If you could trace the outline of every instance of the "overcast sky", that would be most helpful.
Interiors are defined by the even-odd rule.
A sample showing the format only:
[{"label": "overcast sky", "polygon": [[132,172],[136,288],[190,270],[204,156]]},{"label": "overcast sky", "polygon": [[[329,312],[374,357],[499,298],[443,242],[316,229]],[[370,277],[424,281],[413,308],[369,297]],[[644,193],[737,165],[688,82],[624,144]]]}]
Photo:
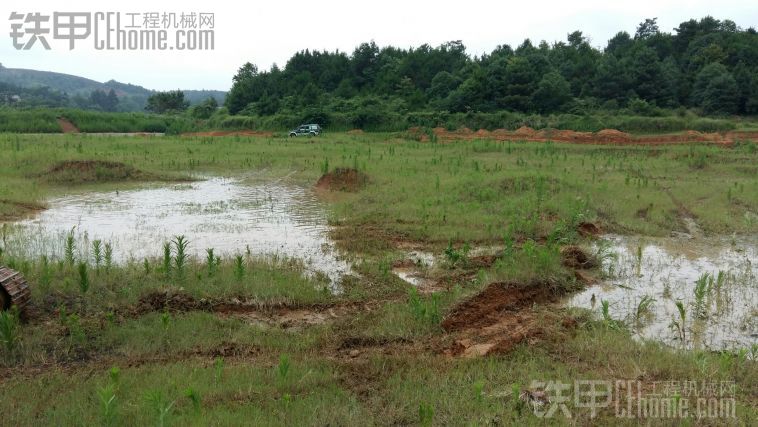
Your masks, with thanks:
[{"label": "overcast sky", "polygon": [[[101,81],[113,79],[160,90],[177,89],[212,89],[227,90],[238,67],[248,60],[267,70],[274,62],[282,66],[292,54],[300,49],[339,50],[350,53],[360,42],[374,40],[379,46],[392,45],[405,48],[426,43],[437,45],[450,40],[462,40],[470,54],[480,55],[500,44],[519,45],[527,36],[534,42],[564,40],[569,32],[580,29],[595,46],[603,46],[619,29],[634,33],[637,24],[647,18],[657,17],[660,29],[669,32],[684,20],[710,15],[718,19],[731,19],[744,28],[758,26],[758,8],[756,0],[647,0],[625,1],[598,0],[547,1],[543,0],[499,1],[470,0],[415,2],[407,0],[385,0],[380,2],[328,0],[311,1],[285,0],[253,2],[133,0],[110,5],[102,0],[33,1],[3,0],[0,9],[4,29],[0,41],[0,63],[9,68],[28,68],[73,74]],[[75,50],[69,51],[66,41],[49,39],[52,50],[44,50],[39,43],[28,50],[15,50],[9,35],[11,25],[10,14],[34,12],[49,14],[56,12],[176,13],[207,12],[215,13],[215,51],[95,51],[93,37],[77,42]],[[175,32],[169,32],[170,41],[175,40]]]}]

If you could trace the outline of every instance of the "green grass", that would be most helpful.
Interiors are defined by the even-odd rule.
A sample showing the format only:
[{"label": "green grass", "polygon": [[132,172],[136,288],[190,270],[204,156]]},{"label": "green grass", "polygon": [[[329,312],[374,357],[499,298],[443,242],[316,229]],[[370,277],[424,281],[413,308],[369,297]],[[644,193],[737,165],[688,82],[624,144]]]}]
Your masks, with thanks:
[{"label": "green grass", "polygon": [[[213,174],[233,176],[253,173],[261,179],[287,179],[310,187],[327,168],[356,167],[369,178],[358,192],[324,194],[339,248],[359,257],[355,276],[344,281],[342,294],[329,294],[326,280],[304,277],[301,263],[243,255],[221,259],[211,250],[201,260],[182,255],[183,238],[167,244],[165,257],[116,265],[107,259],[119,247],[91,246],[89,260],[53,256],[24,259],[4,250],[0,262],[22,271],[32,285],[35,317],[12,330],[13,348],[3,347],[0,354],[0,396],[3,425],[111,425],[327,425],[473,425],[490,424],[545,425],[516,397],[534,381],[593,379],[735,381],[738,421],[753,425],[757,417],[754,388],[758,374],[748,349],[731,353],[681,350],[635,340],[609,307],[607,320],[592,320],[589,314],[546,305],[533,308],[534,313],[576,319],[575,330],[549,324],[540,339],[520,344],[508,354],[472,359],[451,358],[442,354],[454,338],[441,327],[439,320],[457,304],[495,281],[541,281],[569,291],[578,285],[571,272],[561,265],[560,245],[585,243],[575,230],[578,223],[591,220],[610,232],[663,235],[686,230],[685,218],[692,218],[704,234],[756,234],[758,221],[745,220],[758,211],[758,152],[748,143],[727,149],[706,146],[604,147],[477,140],[450,144],[413,142],[391,134],[330,134],[314,139],[228,137],[222,138],[49,136],[0,134],[0,218],[17,218],[43,206],[47,198],[71,193],[129,188],[145,183],[96,181],[74,186],[44,179],[43,173],[62,160],[98,160],[119,162],[156,177]],[[450,288],[431,295],[415,292],[390,272],[391,261],[405,257],[398,244],[422,248],[448,258],[435,274],[459,278]],[[572,409],[575,419],[554,419],[559,424],[630,424],[638,420],[618,420],[608,408],[591,421],[588,410]],[[495,245],[502,256],[491,267],[474,267],[467,246]],[[300,310],[324,315],[327,320],[311,325],[283,320],[284,315]],[[152,307],[145,298],[175,294],[197,305]],[[219,309],[217,303],[229,304],[238,311]]]},{"label": "green grass", "polygon": [[195,130],[195,126],[190,118],[182,116],[167,116],[143,113],[113,113],[72,109],[25,109],[21,110],[6,108],[0,108],[0,133],[58,133],[63,132],[57,120],[62,117],[68,120],[81,132],[98,133],[122,133],[137,132],[160,133],[177,133]]}]

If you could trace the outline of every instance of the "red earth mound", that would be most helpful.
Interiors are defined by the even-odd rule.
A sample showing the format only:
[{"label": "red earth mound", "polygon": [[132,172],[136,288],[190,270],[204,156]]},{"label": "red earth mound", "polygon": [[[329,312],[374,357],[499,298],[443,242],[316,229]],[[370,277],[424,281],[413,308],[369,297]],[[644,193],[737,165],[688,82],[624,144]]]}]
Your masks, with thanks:
[{"label": "red earth mound", "polygon": [[541,283],[527,285],[499,282],[491,284],[481,292],[455,307],[445,318],[442,323],[443,329],[456,337],[455,343],[444,353],[454,356],[472,357],[507,352],[520,342],[543,334],[546,323],[534,308],[538,305],[554,302],[558,296],[549,284]]},{"label": "red earth mound", "polygon": [[63,117],[59,117],[58,116],[57,121],[63,133],[78,133],[80,132],[78,128],[71,122],[67,119]]},{"label": "red earth mound", "polygon": [[[716,133],[702,133],[694,131],[689,131],[673,134],[636,136],[614,129],[604,129],[595,133],[589,132],[579,132],[571,130],[543,129],[537,131],[525,125],[514,131],[503,129],[496,129],[492,131],[481,129],[474,132],[467,128],[451,131],[441,127],[434,128],[432,131],[438,142],[463,141],[486,138],[501,141],[519,141],[542,142],[550,141],[580,144],[640,145],[652,145],[683,144],[695,142],[725,145],[731,145],[738,141],[758,141],[758,132],[733,131],[722,134]],[[408,137],[423,142],[429,141],[429,135],[421,128],[415,127],[408,130]]]},{"label": "red earth mound", "polygon": [[363,173],[351,168],[338,168],[324,175],[320,178],[316,184],[316,188],[324,190],[335,191],[355,192],[361,189],[368,182],[368,177]]},{"label": "red earth mound", "polygon": [[604,129],[596,133],[597,138],[602,141],[613,142],[618,141],[622,141],[626,142],[631,140],[633,138],[630,134],[613,129]]},{"label": "red earth mound", "polygon": [[596,267],[598,264],[595,258],[578,246],[569,245],[561,248],[560,252],[562,260],[562,264],[567,267],[575,269],[587,269]]},{"label": "red earth mound", "polygon": [[601,228],[597,225],[593,223],[589,222],[583,222],[578,225],[577,230],[579,234],[585,237],[596,237],[603,233],[602,232]]}]

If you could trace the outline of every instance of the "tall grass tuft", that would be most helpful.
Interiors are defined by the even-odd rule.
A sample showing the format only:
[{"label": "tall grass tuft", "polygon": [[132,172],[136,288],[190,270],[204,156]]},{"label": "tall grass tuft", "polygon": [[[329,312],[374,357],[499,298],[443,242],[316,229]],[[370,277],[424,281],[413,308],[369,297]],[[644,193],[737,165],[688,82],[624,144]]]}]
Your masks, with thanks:
[{"label": "tall grass tuft", "polygon": [[635,314],[635,319],[638,323],[641,319],[643,317],[649,313],[656,299],[648,295],[644,295],[638,303]]},{"label": "tall grass tuft", "polygon": [[621,329],[622,325],[619,321],[612,318],[610,314],[610,305],[609,301],[605,300],[601,300],[601,311],[603,318],[603,323],[609,328],[615,330]]},{"label": "tall grass tuft", "polygon": [[245,270],[244,259],[242,255],[237,255],[235,256],[234,267],[234,275],[236,279],[236,280],[240,281],[244,278],[245,272]]},{"label": "tall grass tuft", "polygon": [[42,255],[41,259],[40,270],[41,268],[39,280],[40,289],[46,294],[51,284],[52,274],[49,263],[49,259],[46,255]]},{"label": "tall grass tuft", "polygon": [[75,257],[74,253],[75,241],[73,229],[67,234],[65,245],[64,254],[65,260],[68,265],[73,267],[75,262]]},{"label": "tall grass tuft", "polygon": [[279,362],[277,366],[277,374],[280,380],[285,381],[290,371],[291,365],[291,360],[288,354],[281,354]]},{"label": "tall grass tuft", "polygon": [[425,403],[421,403],[418,408],[419,422],[420,425],[425,427],[433,425],[434,413],[433,405]]},{"label": "tall grass tuft", "polygon": [[697,317],[703,319],[708,317],[707,308],[705,304],[705,299],[710,289],[713,278],[709,273],[705,273],[696,280],[694,289],[695,303],[695,314]]},{"label": "tall grass tuft", "polygon": [[[172,256],[171,243],[166,241],[163,245],[163,270],[164,274],[168,277],[171,273],[172,267]],[[147,264],[147,259],[146,262]]]},{"label": "tall grass tuft", "polygon": [[0,341],[8,354],[12,355],[18,345],[19,337],[19,327],[20,323],[19,318],[19,314],[17,309],[14,305],[12,309],[0,312]]},{"label": "tall grass tuft", "polygon": [[214,276],[217,270],[218,266],[220,262],[220,259],[214,255],[214,249],[209,247],[206,251],[206,265],[208,277]]},{"label": "tall grass tuft", "polygon": [[195,414],[200,414],[201,410],[201,398],[198,392],[190,387],[185,390],[184,394],[190,401],[194,410]]},{"label": "tall grass tuft", "polygon": [[103,260],[102,245],[102,241],[97,239],[92,242],[93,248],[93,258],[95,263],[96,271],[99,272],[101,264]]},{"label": "tall grass tuft", "polygon": [[90,287],[90,283],[87,268],[87,264],[83,262],[78,263],[79,283],[79,288],[82,294],[86,294]]},{"label": "tall grass tuft", "polygon": [[117,418],[116,407],[117,402],[116,397],[118,389],[120,371],[118,367],[112,367],[109,371],[109,383],[103,387],[97,390],[97,395],[100,402],[101,414],[102,414],[103,424],[108,426],[116,424],[116,416]]},{"label": "tall grass tuft", "polygon": [[156,417],[156,426],[162,427],[166,425],[171,414],[175,401],[170,402],[164,398],[161,392],[156,390],[146,392],[144,399]]},{"label": "tall grass tuft", "polygon": [[671,326],[677,333],[679,338],[683,345],[686,343],[686,308],[684,304],[680,301],[676,301],[675,303],[679,316],[678,320],[677,318],[672,319]]},{"label": "tall grass tuft", "polygon": [[411,313],[417,321],[424,321],[434,325],[439,324],[442,318],[439,305],[439,294],[432,294],[429,299],[423,299],[420,295],[415,287],[409,289],[408,303]]},{"label": "tall grass tuft", "polygon": [[174,263],[176,270],[176,274],[178,279],[183,279],[185,274],[185,269],[188,257],[187,250],[189,243],[185,236],[181,235],[175,237],[173,241],[175,252]]},{"label": "tall grass tuft", "polygon": [[106,273],[110,273],[113,263],[113,248],[111,244],[109,243],[105,243],[105,251],[104,255],[105,267]]}]

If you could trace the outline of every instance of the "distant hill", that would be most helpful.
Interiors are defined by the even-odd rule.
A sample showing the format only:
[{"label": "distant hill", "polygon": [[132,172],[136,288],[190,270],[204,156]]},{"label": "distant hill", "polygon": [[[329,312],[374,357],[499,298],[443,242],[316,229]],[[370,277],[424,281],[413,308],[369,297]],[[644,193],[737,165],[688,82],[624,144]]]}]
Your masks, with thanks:
[{"label": "distant hill", "polygon": [[[85,108],[90,95],[93,91],[100,90],[107,92],[113,89],[119,100],[119,110],[126,111],[142,111],[146,104],[147,99],[154,91],[138,85],[123,83],[114,80],[110,80],[104,83],[78,76],[60,73],[27,69],[5,68],[0,63],[0,83],[26,89],[38,89],[47,88],[52,92],[59,92],[68,96],[71,105]],[[223,91],[207,90],[183,90],[186,98],[192,105],[213,96],[222,105],[227,93]]]}]

